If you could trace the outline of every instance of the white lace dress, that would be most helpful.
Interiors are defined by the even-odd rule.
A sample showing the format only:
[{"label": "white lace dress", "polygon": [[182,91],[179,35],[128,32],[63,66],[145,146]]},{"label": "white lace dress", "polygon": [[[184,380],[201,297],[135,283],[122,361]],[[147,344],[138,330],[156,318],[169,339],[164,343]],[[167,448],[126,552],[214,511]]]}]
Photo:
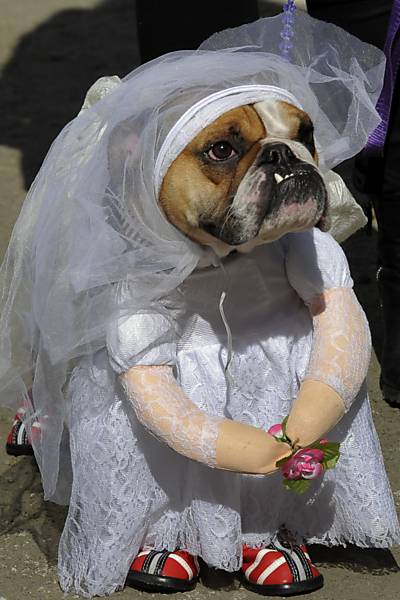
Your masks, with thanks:
[{"label": "white lace dress", "polygon": [[[72,375],[70,385],[71,413],[69,422],[73,478],[70,507],[59,549],[59,572],[62,589],[86,596],[108,594],[123,586],[131,561],[141,546],[150,545],[160,549],[186,549],[213,567],[234,571],[240,567],[243,541],[251,546],[265,545],[282,525],[313,543],[386,547],[400,541],[399,527],[364,384],[349,411],[328,437],[342,443],[340,463],[300,497],[284,489],[280,472],[270,476],[242,475],[214,469],[179,455],[139,423],[117,377],[135,364],[175,365],[178,381],[191,400],[207,413],[248,423],[266,429],[287,415],[308,366],[312,339],[312,319],[305,303],[326,289],[353,286],[342,250],[330,236],[317,230],[288,235],[276,242],[258,248],[248,255],[233,254],[224,260],[224,269],[211,266],[196,270],[174,294],[110,331],[108,347],[81,362]],[[227,378],[224,370],[228,359],[227,331],[218,308],[223,290],[227,293],[223,308],[232,334],[233,353]]]}]

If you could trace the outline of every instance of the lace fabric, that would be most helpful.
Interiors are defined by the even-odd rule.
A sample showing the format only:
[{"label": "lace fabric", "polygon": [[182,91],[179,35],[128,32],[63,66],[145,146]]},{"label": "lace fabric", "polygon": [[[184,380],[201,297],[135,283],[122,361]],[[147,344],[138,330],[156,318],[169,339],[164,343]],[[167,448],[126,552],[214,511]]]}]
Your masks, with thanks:
[{"label": "lace fabric", "polygon": [[366,317],[352,289],[348,288],[332,288],[317,296],[308,303],[313,319],[313,341],[309,364],[305,375],[305,379],[322,381],[334,389],[342,399],[347,411],[356,397],[367,373],[370,359],[371,339]]},{"label": "lace fabric", "polygon": [[123,587],[130,564],[143,542],[150,514],[167,509],[168,500],[160,487],[156,484],[141,446],[140,429],[129,417],[129,412],[126,408],[121,386],[117,385],[115,374],[110,367],[107,354],[103,351],[83,361],[73,372],[69,386],[68,395],[71,400],[69,419],[71,458],[74,476],[68,514],[59,545],[58,571],[61,588],[65,591],[72,591],[81,596],[90,598],[96,595],[107,595]]},{"label": "lace fabric", "polygon": [[212,467],[216,467],[216,450],[219,426],[222,419],[208,414],[198,408],[185,394],[176,382],[171,367],[165,366],[156,366],[152,367],[136,367],[120,378],[128,398],[132,404],[138,420],[158,438],[182,455]]},{"label": "lace fabric", "polygon": [[[332,438],[341,441],[341,458],[336,468],[330,472],[300,500],[285,490],[279,474],[267,477],[248,476],[217,470],[187,459],[160,442],[139,423],[112,371],[104,351],[82,362],[73,374],[69,390],[71,401],[70,426],[74,480],[69,511],[59,548],[59,576],[62,589],[86,597],[109,594],[123,587],[130,562],[144,544],[171,550],[181,547],[202,558],[211,566],[232,571],[240,569],[242,542],[254,547],[269,543],[283,523],[299,539],[306,538],[309,542],[330,545],[353,543],[363,547],[373,546],[383,548],[400,541],[400,533],[379,447],[363,385],[352,407],[332,433]],[[268,392],[268,402],[262,381],[254,387],[254,373],[266,366],[268,361],[244,359],[239,362],[237,355],[232,366],[236,379],[241,374],[241,411],[249,410],[248,398],[253,397],[255,412],[261,413],[258,423],[276,423],[281,416],[282,404]],[[200,354],[198,360],[186,374],[184,382],[186,393],[191,390],[194,401],[199,404],[194,368],[202,363],[209,372],[207,388],[210,401],[219,383],[213,372],[214,356],[207,365]],[[272,390],[281,385],[282,374],[271,372],[267,380]],[[307,354],[307,345],[301,349]]]},{"label": "lace fabric", "polygon": [[[308,369],[313,343],[313,321],[306,303],[322,294],[339,301],[341,294],[349,295],[352,304],[351,280],[343,252],[330,236],[317,230],[286,236],[283,240],[255,249],[252,253],[225,260],[225,277],[215,266],[195,271],[178,293],[188,304],[177,310],[177,299],[163,299],[145,315],[146,327],[139,326],[140,340],[127,330],[136,323],[128,318],[113,323],[118,331],[109,331],[108,353],[104,350],[82,360],[73,372],[68,393],[70,406],[69,421],[73,482],[69,512],[59,547],[59,573],[62,589],[86,596],[109,594],[123,586],[130,562],[143,544],[173,550],[179,546],[204,559],[209,566],[234,571],[240,568],[242,542],[254,547],[268,544],[282,525],[311,542],[330,545],[351,543],[384,548],[400,541],[400,530],[369,406],[364,382],[347,413],[328,437],[341,442],[341,457],[336,468],[328,473],[301,499],[285,490],[279,473],[268,476],[248,476],[212,468],[198,461],[202,450],[202,427],[196,429],[199,440],[184,438],[196,447],[196,460],[191,460],[169,447],[138,420],[147,416],[128,399],[118,376],[123,368],[142,367],[147,356],[158,362],[167,382],[172,382],[172,369],[163,361],[170,361],[185,396],[192,401],[196,418],[200,411],[213,415],[216,421],[228,417],[266,430],[288,414]],[[232,384],[227,383],[224,371],[226,360],[226,333],[218,311],[218,298],[229,281],[225,312],[232,331],[234,352],[230,368]],[[165,353],[165,333],[173,346]],[[178,338],[169,337],[172,330],[180,334]],[[167,306],[171,316],[164,320]],[[123,335],[117,333],[122,325]]]},{"label": "lace fabric", "polygon": [[[313,320],[313,332],[309,364],[303,380],[316,380],[327,384],[337,392],[348,410],[355,399],[366,376],[370,355],[370,334],[365,316],[352,290],[343,287],[329,289],[312,299],[308,304]],[[216,447],[221,419],[199,409],[188,397],[177,383],[170,366],[137,366],[121,377],[122,384],[139,421],[157,437],[180,454],[212,467],[216,467]],[[133,323],[125,320],[118,326],[120,347],[120,352],[128,357],[135,353],[137,335],[137,318]],[[156,338],[161,333],[156,314],[153,318],[155,324],[152,333]],[[155,360],[162,361],[165,353],[162,342]],[[146,354],[151,361],[152,355]],[[146,315],[146,321],[152,318]]]}]

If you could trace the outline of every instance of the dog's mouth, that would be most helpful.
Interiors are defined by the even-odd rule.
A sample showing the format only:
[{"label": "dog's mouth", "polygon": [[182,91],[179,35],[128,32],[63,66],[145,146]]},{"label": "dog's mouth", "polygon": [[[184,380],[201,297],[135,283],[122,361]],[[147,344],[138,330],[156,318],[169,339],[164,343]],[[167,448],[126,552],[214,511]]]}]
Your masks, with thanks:
[{"label": "dog's mouth", "polygon": [[314,165],[296,157],[290,148],[285,144],[271,144],[264,147],[241,183],[231,204],[222,219],[217,222],[204,221],[201,226],[212,235],[230,245],[239,246],[259,236],[262,241],[271,241],[290,231],[299,231],[316,226],[323,230],[329,229],[329,220],[327,214],[328,203],[327,192],[322,177]]},{"label": "dog's mouth", "polygon": [[294,226],[298,223],[310,223],[324,229],[328,226],[327,209],[327,192],[321,176],[313,165],[299,161],[284,169],[278,169],[273,172],[266,209],[263,220],[272,222],[278,219],[281,221],[290,216],[289,222]]}]

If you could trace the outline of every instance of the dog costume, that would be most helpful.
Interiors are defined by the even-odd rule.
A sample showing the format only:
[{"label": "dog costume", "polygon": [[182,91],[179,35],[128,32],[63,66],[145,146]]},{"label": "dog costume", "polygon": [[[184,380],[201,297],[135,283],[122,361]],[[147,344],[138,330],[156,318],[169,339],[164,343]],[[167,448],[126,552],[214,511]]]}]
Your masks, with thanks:
[{"label": "dog costume", "polygon": [[[123,586],[131,562],[143,546],[173,550],[181,547],[214,567],[234,571],[241,567],[243,543],[255,548],[269,543],[283,524],[297,537],[316,543],[386,547],[400,540],[398,524],[363,381],[368,361],[368,338],[352,336],[352,313],[327,315],[333,337],[336,327],[350,322],[348,342],[359,341],[356,360],[333,369],[315,340],[318,336],[307,304],[325,292],[349,293],[352,283],[343,253],[331,236],[316,229],[286,235],[247,254],[235,254],[223,259],[185,237],[167,221],[156,200],[167,168],[194,136],[226,110],[276,97],[302,107],[313,121],[319,161],[334,203],[342,187],[328,169],[359,151],[379,120],[374,108],[384,68],[381,52],[334,27],[300,14],[296,22],[292,65],[278,55],[280,18],[264,20],[213,36],[199,51],[174,52],[139,68],[121,82],[111,81],[110,90],[69,124],[54,143],[30,191],[14,231],[2,271],[3,310],[0,323],[2,397],[12,402],[32,384],[35,405],[25,422],[41,421],[41,435],[33,440],[47,498],[70,506],[59,549],[59,576],[62,589],[86,596],[109,594]],[[341,461],[301,498],[284,489],[280,472],[268,477],[241,474],[214,469],[219,423],[227,417],[266,430],[287,415],[306,375],[325,381],[340,393],[348,411],[329,436],[341,442]],[[173,366],[174,377],[192,403],[186,406],[166,397],[167,418],[150,432],[141,399],[118,378],[134,365]],[[168,387],[169,369],[164,388],[154,389],[155,411]],[[181,435],[183,455],[170,448]],[[193,429],[183,431],[180,424],[186,415]],[[354,318],[363,320],[353,298]]]}]

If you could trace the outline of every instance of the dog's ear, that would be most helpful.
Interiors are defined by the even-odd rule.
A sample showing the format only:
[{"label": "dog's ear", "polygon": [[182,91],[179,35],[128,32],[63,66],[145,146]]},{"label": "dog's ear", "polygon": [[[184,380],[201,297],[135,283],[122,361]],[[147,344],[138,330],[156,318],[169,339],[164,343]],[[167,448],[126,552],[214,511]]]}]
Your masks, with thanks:
[{"label": "dog's ear", "polygon": [[312,121],[306,113],[302,112],[300,118],[298,130],[297,135],[295,139],[304,145],[313,157],[317,165],[319,160],[318,154],[315,147],[314,132],[314,127]]}]

